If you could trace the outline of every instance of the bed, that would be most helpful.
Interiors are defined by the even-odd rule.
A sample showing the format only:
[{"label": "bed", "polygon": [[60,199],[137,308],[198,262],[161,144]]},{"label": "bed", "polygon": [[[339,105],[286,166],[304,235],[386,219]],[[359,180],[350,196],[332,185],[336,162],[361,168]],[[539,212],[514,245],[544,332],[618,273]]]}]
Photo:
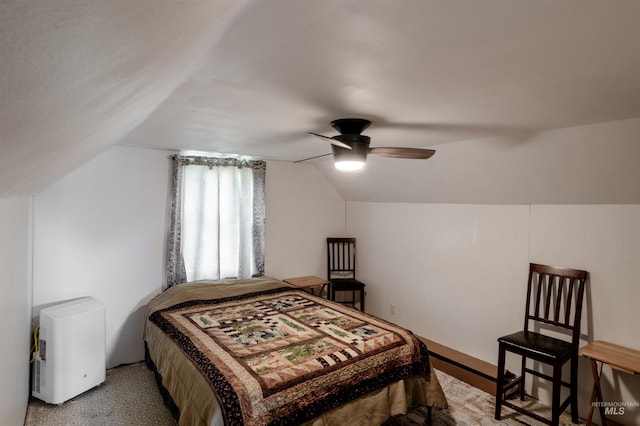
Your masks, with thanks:
[{"label": "bed", "polygon": [[178,419],[180,425],[340,425],[379,425],[393,415],[405,413],[412,404],[446,409],[446,399],[430,364],[426,346],[409,331],[365,313],[308,293],[275,279],[262,278],[245,280],[201,281],[174,286],[151,300],[146,309],[144,336],[147,365],[154,371],[166,404]]}]

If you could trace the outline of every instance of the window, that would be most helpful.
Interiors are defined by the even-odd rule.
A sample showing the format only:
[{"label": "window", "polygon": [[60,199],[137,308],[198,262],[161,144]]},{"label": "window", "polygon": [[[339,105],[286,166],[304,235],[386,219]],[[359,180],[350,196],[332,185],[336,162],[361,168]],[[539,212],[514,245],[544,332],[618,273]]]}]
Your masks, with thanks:
[{"label": "window", "polygon": [[169,287],[182,282],[206,279],[245,278],[264,275],[264,251],[265,217],[264,192],[266,162],[231,158],[219,158],[203,156],[177,155],[173,157],[173,178],[168,251],[167,283]]}]

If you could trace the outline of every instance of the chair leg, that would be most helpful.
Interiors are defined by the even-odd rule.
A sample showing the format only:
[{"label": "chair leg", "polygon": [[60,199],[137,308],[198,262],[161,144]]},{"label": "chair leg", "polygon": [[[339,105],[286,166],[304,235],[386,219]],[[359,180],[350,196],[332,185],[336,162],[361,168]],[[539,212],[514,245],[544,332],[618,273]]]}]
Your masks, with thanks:
[{"label": "chair leg", "polygon": [[362,312],[366,311],[365,310],[365,298],[364,289],[361,289],[360,292],[360,307]]},{"label": "chair leg", "polygon": [[559,424],[560,410],[560,395],[561,391],[562,371],[562,365],[554,365],[553,369],[552,388],[552,416],[551,420],[553,426],[557,426]]},{"label": "chair leg", "polygon": [[571,411],[572,421],[575,425],[579,422],[578,409],[577,387],[578,371],[578,358],[577,353],[572,356],[571,361],[570,383],[571,401],[570,403],[571,407]]},{"label": "chair leg", "polygon": [[503,394],[504,382],[504,376],[505,356],[506,358],[505,350],[502,344],[499,344],[499,353],[497,373],[496,387],[495,414],[494,416],[496,420],[500,420]]},{"label": "chair leg", "polygon": [[520,400],[523,401],[525,400],[525,373],[527,357],[524,355],[522,356],[521,367],[521,379],[519,392],[520,394]]}]

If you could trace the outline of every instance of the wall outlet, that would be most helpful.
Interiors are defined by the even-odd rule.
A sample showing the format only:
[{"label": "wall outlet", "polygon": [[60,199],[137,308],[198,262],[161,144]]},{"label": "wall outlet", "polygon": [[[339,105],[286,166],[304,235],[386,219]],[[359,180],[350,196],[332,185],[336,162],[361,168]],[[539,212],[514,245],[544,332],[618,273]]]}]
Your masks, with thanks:
[{"label": "wall outlet", "polygon": [[395,315],[396,311],[396,307],[395,304],[390,304],[389,309],[389,311],[391,315]]}]

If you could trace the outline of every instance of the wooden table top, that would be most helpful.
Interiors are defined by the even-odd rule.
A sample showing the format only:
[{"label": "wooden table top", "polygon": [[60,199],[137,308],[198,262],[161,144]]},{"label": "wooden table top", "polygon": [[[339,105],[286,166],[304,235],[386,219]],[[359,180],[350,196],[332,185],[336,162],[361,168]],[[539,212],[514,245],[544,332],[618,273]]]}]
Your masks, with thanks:
[{"label": "wooden table top", "polygon": [[306,276],[304,277],[289,278],[282,280],[285,282],[293,285],[297,287],[304,288],[315,287],[324,285],[329,284],[329,281],[318,277],[312,276]]},{"label": "wooden table top", "polygon": [[614,369],[623,371],[632,374],[640,374],[640,351],[604,341],[594,341],[579,349],[579,354],[586,357],[608,364]]}]

